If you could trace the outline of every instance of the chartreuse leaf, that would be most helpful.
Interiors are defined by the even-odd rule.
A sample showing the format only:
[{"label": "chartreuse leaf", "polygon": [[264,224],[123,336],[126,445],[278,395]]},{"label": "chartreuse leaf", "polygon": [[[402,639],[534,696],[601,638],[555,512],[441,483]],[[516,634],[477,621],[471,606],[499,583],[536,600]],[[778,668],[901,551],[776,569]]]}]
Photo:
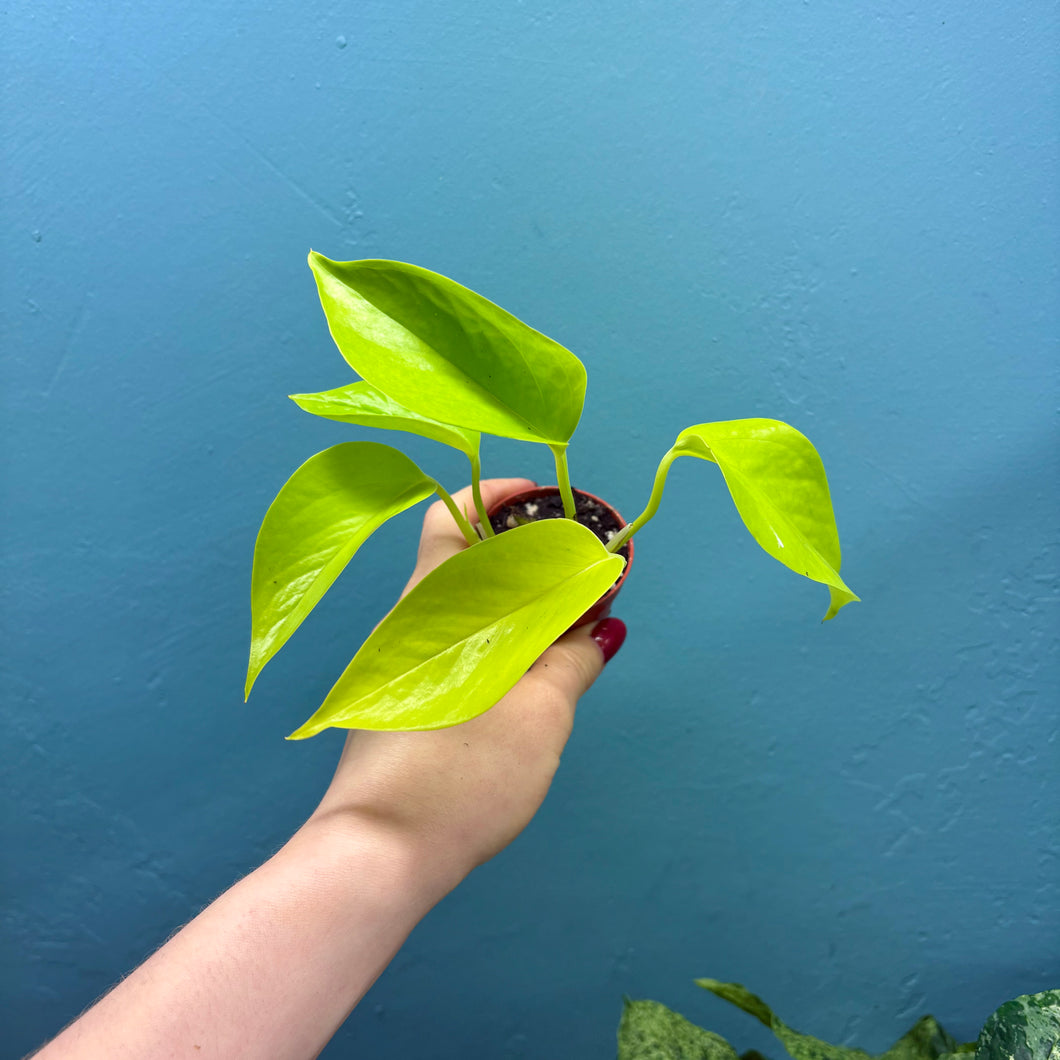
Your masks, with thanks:
[{"label": "chartreuse leaf", "polygon": [[618,1031],[618,1049],[617,1060],[738,1060],[737,1054],[724,1038],[697,1026],[658,1002],[646,1000],[636,1001],[626,999]]},{"label": "chartreuse leaf", "polygon": [[[871,1054],[859,1049],[831,1044],[815,1037],[795,1031],[778,1018],[765,1002],[740,984],[722,982],[712,979],[695,979],[696,984],[749,1013],[771,1029],[794,1060],[872,1060]],[[968,1050],[969,1046],[959,1046],[931,1015],[921,1018],[895,1045],[879,1056],[878,1060],[940,1060]]]},{"label": "chartreuse leaf", "polygon": [[392,447],[370,441],[338,444],[308,459],[287,481],[267,511],[255,545],[251,590],[252,632],[249,665],[245,691],[248,696],[258,674],[318,602],[364,541],[383,523],[436,491],[437,483],[421,471],[408,457]]},{"label": "chartreuse leaf", "polygon": [[845,604],[859,599],[845,584],[839,574],[840,546],[826,476],[820,457],[808,439],[788,424],[770,419],[748,419],[695,425],[681,432],[671,452],[676,456],[689,455],[712,461],[719,466],[741,518],[756,541],[769,554],[798,573],[828,586],[832,602],[824,619],[832,619]]},{"label": "chartreuse leaf", "polygon": [[610,555],[592,531],[570,520],[556,519],[527,524],[483,541],[451,557],[422,580],[397,605],[369,637],[330,692],[321,708],[289,738],[307,738],[330,726],[380,730],[427,730],[453,726],[483,713],[508,692],[540,654],[617,581],[623,567],[623,558]]},{"label": "chartreuse leaf", "polygon": [[383,260],[336,262],[312,252],[309,259],[332,336],[344,358],[362,378],[417,414],[485,433],[555,445],[566,445],[576,427],[582,410],[586,378],[584,367],[572,353],[478,294],[441,275],[413,265]]},{"label": "chartreuse leaf", "polygon": [[360,381],[335,389],[319,393],[289,395],[302,410],[321,417],[362,426],[403,431],[419,435],[452,447],[462,452],[473,461],[477,459],[480,445],[480,436],[478,432],[440,422],[418,414],[407,409],[367,382]]}]

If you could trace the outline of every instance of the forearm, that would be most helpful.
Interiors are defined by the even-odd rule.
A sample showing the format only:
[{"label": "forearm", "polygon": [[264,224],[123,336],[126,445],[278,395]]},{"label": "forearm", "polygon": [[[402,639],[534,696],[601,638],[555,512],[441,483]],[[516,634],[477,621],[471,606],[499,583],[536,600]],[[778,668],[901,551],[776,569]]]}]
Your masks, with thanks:
[{"label": "forearm", "polygon": [[269,861],[228,890],[102,1000],[37,1055],[43,1060],[94,1058],[257,1058],[302,1060],[316,1056],[397,951],[417,922],[458,881],[433,878],[430,870],[407,844],[389,832],[366,822],[312,820]]}]

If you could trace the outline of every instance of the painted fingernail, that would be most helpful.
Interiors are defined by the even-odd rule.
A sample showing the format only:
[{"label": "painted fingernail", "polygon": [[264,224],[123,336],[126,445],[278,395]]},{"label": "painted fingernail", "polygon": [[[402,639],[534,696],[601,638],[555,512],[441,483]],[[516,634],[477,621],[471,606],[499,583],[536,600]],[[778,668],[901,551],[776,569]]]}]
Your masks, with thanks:
[{"label": "painted fingernail", "polygon": [[611,660],[621,647],[626,637],[627,629],[625,623],[618,619],[609,617],[597,623],[591,632],[592,637],[602,651],[605,664]]}]

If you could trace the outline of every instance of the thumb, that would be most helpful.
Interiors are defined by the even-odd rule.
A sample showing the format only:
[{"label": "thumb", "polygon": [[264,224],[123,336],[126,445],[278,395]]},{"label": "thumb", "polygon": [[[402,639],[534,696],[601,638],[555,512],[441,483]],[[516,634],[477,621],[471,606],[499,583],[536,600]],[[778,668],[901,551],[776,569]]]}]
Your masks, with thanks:
[{"label": "thumb", "polygon": [[569,698],[572,703],[588,690],[602,671],[605,665],[621,647],[626,637],[626,626],[619,618],[606,618],[590,626],[584,626],[568,632],[547,649],[533,666],[531,672],[538,678]]}]

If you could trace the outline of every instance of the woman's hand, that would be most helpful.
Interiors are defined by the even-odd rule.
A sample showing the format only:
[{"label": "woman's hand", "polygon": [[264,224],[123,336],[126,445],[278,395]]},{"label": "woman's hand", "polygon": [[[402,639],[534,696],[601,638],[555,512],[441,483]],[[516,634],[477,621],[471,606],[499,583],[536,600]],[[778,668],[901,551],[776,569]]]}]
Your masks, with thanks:
[{"label": "woman's hand", "polygon": [[[588,689],[625,638],[625,627],[617,618],[569,632],[548,649],[498,705],[473,720],[447,730],[401,733],[354,731],[348,737],[336,774],[313,819],[351,827],[382,826],[406,843],[445,880],[444,890],[451,889],[464,875],[508,845],[526,826],[546,795],[572,727],[577,699]],[[416,566],[405,592],[446,559],[468,546],[444,505],[437,501],[426,513]],[[507,495],[535,484],[524,479],[493,479],[480,484],[486,507]],[[470,509],[470,488],[455,494],[457,504]]]}]

